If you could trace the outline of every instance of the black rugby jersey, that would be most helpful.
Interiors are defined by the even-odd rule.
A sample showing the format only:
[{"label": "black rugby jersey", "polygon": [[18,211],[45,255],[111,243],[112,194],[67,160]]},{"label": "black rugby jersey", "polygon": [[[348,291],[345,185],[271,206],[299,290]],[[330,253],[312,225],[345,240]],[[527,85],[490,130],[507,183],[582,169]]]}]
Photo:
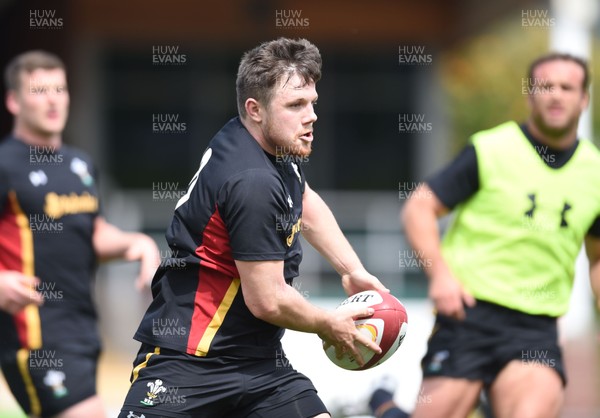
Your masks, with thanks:
[{"label": "black rugby jersey", "polygon": [[14,316],[0,310],[0,350],[4,351],[22,348],[37,349],[41,347],[62,347],[74,351],[97,349],[99,345],[96,327],[96,314],[92,299],[93,274],[96,266],[96,258],[92,241],[94,221],[98,214],[99,202],[95,174],[91,161],[86,154],[64,145],[56,149],[49,146],[31,146],[10,136],[0,143],[0,270],[12,270],[39,277],[41,282],[35,289],[44,296],[44,304],[40,307],[30,305]]},{"label": "black rugby jersey", "polygon": [[298,237],[301,228],[302,200],[305,184],[304,176],[296,160],[303,157],[284,156],[276,157],[265,152],[242,124],[239,118],[233,118],[212,138],[203,156],[198,171],[191,181],[187,192],[177,204],[172,221],[166,235],[172,257],[163,261],[154,278],[152,288],[154,298],[135,335],[135,339],[152,345],[176,350],[198,356],[232,355],[250,357],[273,357],[279,349],[283,330],[253,316],[245,304],[240,285],[240,278],[234,261],[284,260],[284,277],[289,285],[298,272],[302,251]]}]

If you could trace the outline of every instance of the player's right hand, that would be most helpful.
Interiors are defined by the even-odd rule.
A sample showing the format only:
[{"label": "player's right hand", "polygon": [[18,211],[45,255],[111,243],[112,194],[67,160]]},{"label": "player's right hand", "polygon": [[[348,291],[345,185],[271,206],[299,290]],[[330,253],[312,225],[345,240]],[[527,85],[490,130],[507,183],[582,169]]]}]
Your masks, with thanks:
[{"label": "player's right hand", "polygon": [[364,366],[364,360],[360,351],[357,347],[357,343],[362,345],[377,353],[381,353],[381,348],[374,342],[366,336],[358,331],[354,322],[355,319],[365,318],[371,316],[374,312],[372,308],[358,307],[347,307],[332,311],[326,329],[319,333],[319,337],[324,341],[324,350],[331,346],[335,346],[336,356],[339,360],[346,352],[354,357],[360,366]]},{"label": "player's right hand", "polygon": [[458,280],[456,280],[450,273],[431,277],[429,287],[429,296],[433,302],[436,309],[439,314],[461,320],[465,320],[465,314],[464,305],[471,307],[475,306],[476,302],[472,295],[465,290]]},{"label": "player's right hand", "polygon": [[43,298],[41,294],[34,289],[40,282],[39,278],[26,275],[16,271],[0,271],[0,309],[11,314],[17,313],[30,304],[34,304],[38,306],[43,303]]}]

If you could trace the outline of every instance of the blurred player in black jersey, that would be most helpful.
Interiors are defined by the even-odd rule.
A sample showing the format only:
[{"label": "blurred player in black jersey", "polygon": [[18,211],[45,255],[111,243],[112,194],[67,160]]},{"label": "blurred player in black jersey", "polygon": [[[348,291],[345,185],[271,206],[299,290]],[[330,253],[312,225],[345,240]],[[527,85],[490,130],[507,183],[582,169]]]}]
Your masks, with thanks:
[{"label": "blurred player in black jersey", "polygon": [[236,80],[239,117],[232,118],[210,141],[186,194],[178,203],[166,237],[175,258],[164,262],[154,278],[152,288],[154,299],[134,337],[142,343],[131,377],[132,384],[119,417],[188,417],[203,418],[226,417],[325,417],[330,416],[310,380],[292,368],[283,353],[280,340],[285,328],[318,334],[326,343],[335,346],[338,353],[350,352],[362,363],[357,343],[380,353],[380,348],[356,330],[352,319],[373,314],[367,309],[327,312],[311,304],[290,285],[297,275],[302,255],[299,239],[300,233],[328,260],[340,275],[343,288],[349,294],[368,289],[386,290],[378,279],[368,273],[343,235],[332,213],[320,197],[307,184],[299,163],[311,154],[317,96],[315,85],[321,75],[321,58],[318,49],[308,41],[282,38],[261,45],[243,55]]},{"label": "blurred player in black jersey", "polygon": [[33,417],[84,418],[105,418],[104,410],[96,391],[96,369],[100,348],[96,313],[92,297],[94,271],[97,261],[116,258],[141,261],[141,269],[137,284],[141,288],[148,282],[159,263],[158,249],[152,239],[144,234],[124,232],[107,222],[100,214],[96,173],[92,162],[87,155],[62,143],[62,133],[67,120],[69,104],[65,67],[59,57],[44,51],[29,51],[14,58],[5,69],[6,106],[15,119],[13,133],[0,144],[0,358],[3,372],[12,392],[25,412]]}]

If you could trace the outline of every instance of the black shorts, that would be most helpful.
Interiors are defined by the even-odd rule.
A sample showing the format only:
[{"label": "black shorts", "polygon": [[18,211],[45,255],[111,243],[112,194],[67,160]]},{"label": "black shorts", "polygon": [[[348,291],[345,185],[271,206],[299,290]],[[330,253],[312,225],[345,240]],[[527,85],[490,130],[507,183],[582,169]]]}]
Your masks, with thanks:
[{"label": "black shorts", "polygon": [[89,354],[75,353],[58,349],[43,348],[31,351],[24,349],[14,352],[3,352],[0,359],[2,371],[10,389],[22,409],[28,414],[44,417],[51,417],[88,398],[96,395],[96,375],[99,350]]},{"label": "black shorts", "polygon": [[511,361],[516,360],[533,367],[548,367],[556,371],[566,386],[566,379],[561,350],[557,343],[557,318],[528,314],[490,303],[478,300],[476,306],[472,308],[465,307],[466,318],[463,322],[438,314],[428,345],[427,352],[422,361],[423,374],[424,378],[441,376],[483,381],[485,386],[489,387],[503,368]]},{"label": "black shorts", "polygon": [[175,418],[283,418],[307,418],[328,412],[309,379],[292,368],[284,354],[271,359],[254,359],[227,357],[200,357],[143,344],[135,361],[131,378],[132,382],[119,418],[133,418],[137,417],[154,418],[164,417]]}]

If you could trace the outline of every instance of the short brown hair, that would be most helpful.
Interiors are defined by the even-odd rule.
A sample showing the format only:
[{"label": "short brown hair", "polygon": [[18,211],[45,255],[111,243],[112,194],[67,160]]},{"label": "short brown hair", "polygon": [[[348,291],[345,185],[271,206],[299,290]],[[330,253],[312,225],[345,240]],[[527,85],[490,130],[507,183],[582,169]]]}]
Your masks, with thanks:
[{"label": "short brown hair", "polygon": [[547,62],[559,60],[575,62],[577,64],[582,68],[584,72],[584,76],[582,84],[583,91],[587,91],[589,86],[590,81],[590,77],[588,65],[587,61],[585,59],[566,53],[551,52],[545,55],[539,57],[531,63],[528,70],[528,76],[530,81],[534,78],[533,74],[536,68],[540,65]]},{"label": "short brown hair", "polygon": [[12,59],[6,67],[4,75],[5,79],[5,88],[8,90],[18,91],[20,87],[20,74],[23,72],[30,73],[37,69],[60,69],[65,70],[65,66],[62,60],[57,55],[43,50],[32,50],[18,55]]},{"label": "short brown hair", "polygon": [[321,77],[321,69],[322,61],[318,48],[306,39],[299,39],[295,40],[281,37],[276,40],[263,43],[243,55],[238,69],[236,85],[238,114],[243,118],[246,114],[245,103],[248,98],[253,98],[265,105],[269,104],[273,94],[273,89],[280,79],[286,75],[290,77],[297,75],[306,83],[319,81]]}]

